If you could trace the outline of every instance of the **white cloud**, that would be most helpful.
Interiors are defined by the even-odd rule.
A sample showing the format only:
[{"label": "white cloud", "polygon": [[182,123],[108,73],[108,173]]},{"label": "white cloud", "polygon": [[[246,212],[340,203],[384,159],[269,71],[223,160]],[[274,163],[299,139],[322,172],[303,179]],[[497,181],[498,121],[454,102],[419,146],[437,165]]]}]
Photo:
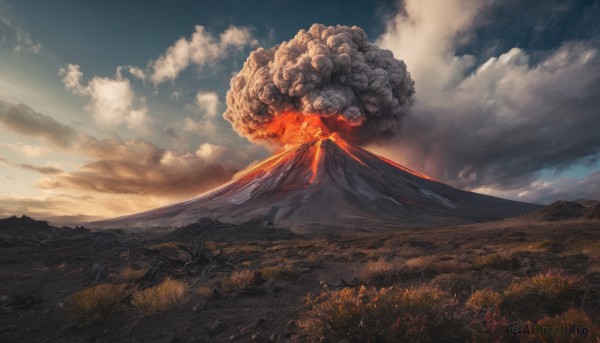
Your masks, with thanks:
[{"label": "white cloud", "polygon": [[168,48],[164,55],[160,57],[151,64],[152,72],[151,78],[156,85],[165,81],[176,79],[180,72],[185,69],[191,64],[193,64],[200,68],[208,64],[227,57],[227,54],[230,49],[241,49],[246,46],[255,46],[259,43],[252,36],[248,29],[232,26],[222,33],[217,41],[214,36],[207,32],[203,26],[198,25],[189,40],[183,37],[178,40],[175,44]]},{"label": "white cloud", "polygon": [[141,69],[137,67],[130,67],[129,70],[130,74],[134,76],[143,81],[144,81],[146,77],[144,71]]},{"label": "white cloud", "polygon": [[81,83],[83,75],[79,65],[69,64],[66,69],[60,68],[59,75],[63,77],[63,81],[65,88],[77,95],[90,97],[90,102],[86,109],[92,113],[94,118],[99,124],[109,127],[114,127],[124,123],[130,128],[140,132],[144,132],[148,130],[151,121],[147,114],[147,109],[143,104],[143,98],[136,97],[130,83],[129,79],[123,78],[119,68],[117,70],[117,77],[114,79],[103,77],[93,77],[86,86]]},{"label": "white cloud", "polygon": [[198,92],[196,96],[196,103],[199,109],[204,113],[206,117],[214,119],[217,115],[220,104],[220,100],[216,92]]},{"label": "white cloud", "polygon": [[196,150],[195,155],[208,163],[213,163],[218,160],[227,152],[227,148],[223,146],[209,143],[204,143]]},{"label": "white cloud", "polygon": [[83,74],[80,70],[80,65],[70,64],[65,68],[59,68],[59,76],[63,77],[62,81],[66,89],[77,95],[83,96],[89,94],[87,87],[82,86],[81,81],[83,77]]},{"label": "white cloud", "polygon": [[405,3],[405,11],[388,21],[386,31],[377,41],[384,47],[392,50],[396,57],[406,61],[408,69],[416,83],[416,103],[403,125],[403,131],[390,147],[380,152],[434,177],[462,188],[502,192],[522,192],[534,182],[543,170],[557,170],[574,165],[600,152],[600,122],[597,117],[600,100],[597,95],[600,82],[600,60],[597,47],[591,42],[565,42],[561,47],[542,56],[539,62],[533,63],[529,53],[519,48],[513,48],[488,60],[478,61],[472,56],[457,54],[458,47],[466,42],[479,24],[477,20],[482,9],[481,4],[470,1],[452,0],[441,2],[430,0],[410,0]]},{"label": "white cloud", "polygon": [[5,146],[15,151],[28,157],[38,157],[52,153],[52,149],[47,147],[32,145],[21,143],[14,143],[16,144],[8,143],[2,143],[1,146]]}]

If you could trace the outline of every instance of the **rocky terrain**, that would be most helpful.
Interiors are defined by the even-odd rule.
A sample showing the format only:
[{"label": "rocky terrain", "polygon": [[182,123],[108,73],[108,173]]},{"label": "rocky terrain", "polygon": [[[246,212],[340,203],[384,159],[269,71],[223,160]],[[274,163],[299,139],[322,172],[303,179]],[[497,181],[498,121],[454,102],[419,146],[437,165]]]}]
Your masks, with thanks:
[{"label": "rocky terrain", "polygon": [[[478,342],[537,341],[541,336],[508,333],[509,324],[572,325],[586,329],[586,333],[567,337],[576,341],[596,342],[600,320],[600,221],[583,216],[590,207],[557,204],[547,207],[541,219],[539,214],[485,223],[422,229],[406,229],[380,233],[348,233],[303,235],[256,220],[237,225],[206,219],[176,230],[163,232],[128,231],[117,229],[91,231],[85,228],[59,228],[25,217],[0,219],[0,342],[346,342],[441,341]],[[578,216],[563,215],[565,206]],[[560,337],[548,336],[545,341],[558,341]],[[386,299],[395,299],[391,308]],[[558,220],[555,207],[561,208]]]}]

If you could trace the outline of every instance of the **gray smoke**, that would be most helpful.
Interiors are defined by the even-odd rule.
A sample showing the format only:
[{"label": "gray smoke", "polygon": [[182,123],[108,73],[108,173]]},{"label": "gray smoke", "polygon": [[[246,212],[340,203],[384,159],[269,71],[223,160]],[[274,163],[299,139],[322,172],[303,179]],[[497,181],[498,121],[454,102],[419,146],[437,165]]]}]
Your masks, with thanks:
[{"label": "gray smoke", "polygon": [[232,78],[227,96],[227,109],[224,116],[238,133],[254,141],[277,141],[277,134],[270,131],[269,124],[277,116],[286,111],[300,112],[304,114],[319,115],[326,119],[338,115],[354,128],[349,131],[339,132],[343,137],[356,143],[364,143],[382,138],[390,138],[398,132],[401,119],[406,113],[412,102],[412,96],[415,92],[414,84],[404,62],[395,58],[391,51],[379,48],[368,41],[365,31],[357,26],[351,27],[344,26],[328,27],[315,23],[308,31],[302,30],[292,39],[267,50],[260,48],[251,53],[239,74]]}]

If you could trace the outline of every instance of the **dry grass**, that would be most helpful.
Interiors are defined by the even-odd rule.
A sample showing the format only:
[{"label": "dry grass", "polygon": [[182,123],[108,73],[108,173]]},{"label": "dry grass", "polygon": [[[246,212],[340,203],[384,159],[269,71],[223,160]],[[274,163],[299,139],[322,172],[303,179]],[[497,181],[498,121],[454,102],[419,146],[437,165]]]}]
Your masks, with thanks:
[{"label": "dry grass", "polygon": [[600,262],[600,241],[597,241],[587,246],[583,249],[583,254],[587,255],[591,262]]},{"label": "dry grass", "polygon": [[406,289],[395,286],[381,289],[360,287],[360,289],[345,289],[338,291],[326,290],[316,297],[307,296],[307,310],[299,319],[299,327],[308,337],[308,341],[327,341],[336,342],[345,338],[358,342],[423,342],[464,341],[469,334],[465,332],[464,323],[458,314],[457,300],[437,288],[423,287],[412,289]]},{"label": "dry grass", "polygon": [[467,267],[448,256],[421,256],[408,259],[405,263],[406,267],[414,269],[427,269],[425,268],[434,269],[441,273],[451,273],[463,270]]},{"label": "dry grass", "polygon": [[185,304],[187,300],[187,296],[188,286],[183,282],[167,278],[161,284],[135,293],[132,300],[132,305],[143,312],[148,313],[163,311],[171,308],[175,306],[181,306]]},{"label": "dry grass", "polygon": [[527,250],[532,251],[544,251],[551,247],[553,245],[554,241],[549,239],[545,239],[532,243],[527,246]]},{"label": "dry grass", "polygon": [[141,277],[145,274],[147,270],[143,269],[137,270],[130,267],[128,267],[123,269],[117,273],[113,274],[112,277],[113,281],[119,283],[129,283],[134,281]]},{"label": "dry grass", "polygon": [[127,295],[127,291],[125,289],[126,285],[120,285],[103,284],[84,289],[74,294],[69,300],[66,307],[67,314],[70,318],[83,323],[100,321],[107,318],[112,314],[120,310],[123,301]]},{"label": "dry grass", "polygon": [[486,309],[500,306],[503,299],[503,297],[501,293],[490,290],[479,290],[474,292],[468,300],[465,305],[466,308],[476,311],[478,311],[482,309]]},{"label": "dry grass", "polygon": [[256,280],[256,273],[252,271],[248,270],[241,270],[237,271],[234,271],[229,277],[225,278],[221,284],[222,289],[225,291],[231,291],[239,289],[243,289],[248,287],[252,285]]},{"label": "dry grass", "polygon": [[522,298],[531,294],[535,294],[547,297],[559,297],[571,294],[575,289],[577,278],[572,276],[569,276],[560,271],[549,271],[524,280],[519,282],[513,282],[504,292],[504,296],[511,298]]},{"label": "dry grass", "polygon": [[400,271],[404,264],[400,258],[395,258],[387,261],[383,258],[381,258],[376,261],[368,261],[365,266],[361,273],[360,277],[364,280],[369,280],[380,277],[384,277],[387,278],[396,275]]},{"label": "dry grass", "polygon": [[287,263],[281,263],[283,264],[278,264],[274,266],[266,266],[260,269],[260,274],[264,279],[285,280],[289,280],[293,279],[298,276],[299,270],[292,265]]},{"label": "dry grass", "polygon": [[482,269],[488,266],[497,265],[501,263],[505,260],[502,256],[496,253],[480,256],[476,256],[473,260],[473,265],[478,268]]}]

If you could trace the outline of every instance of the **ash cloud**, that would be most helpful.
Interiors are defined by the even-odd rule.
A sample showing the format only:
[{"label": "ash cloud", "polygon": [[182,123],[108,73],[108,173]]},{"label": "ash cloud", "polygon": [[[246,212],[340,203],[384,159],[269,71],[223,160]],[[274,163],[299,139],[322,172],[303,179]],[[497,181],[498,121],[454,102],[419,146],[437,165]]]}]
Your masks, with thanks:
[{"label": "ash cloud", "polygon": [[415,92],[414,83],[404,62],[395,58],[391,51],[383,49],[369,42],[366,34],[362,28],[342,26],[331,27],[315,24],[307,31],[301,29],[293,39],[284,42],[268,50],[260,48],[251,53],[239,74],[232,78],[227,96],[227,109],[223,116],[231,123],[237,133],[254,141],[277,141],[276,135],[265,128],[276,116],[288,111],[325,117],[340,115],[349,124],[353,126],[352,137],[343,137],[357,143],[363,143],[393,136],[400,130],[400,122],[412,103],[412,97]]}]

